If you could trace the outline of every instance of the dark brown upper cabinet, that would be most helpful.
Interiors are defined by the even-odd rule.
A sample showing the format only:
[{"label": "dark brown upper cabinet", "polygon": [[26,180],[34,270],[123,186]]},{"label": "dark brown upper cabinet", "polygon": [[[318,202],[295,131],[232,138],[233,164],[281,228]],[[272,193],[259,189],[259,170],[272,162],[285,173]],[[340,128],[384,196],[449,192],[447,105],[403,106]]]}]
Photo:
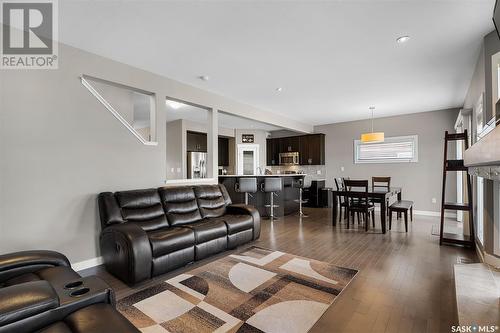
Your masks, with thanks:
[{"label": "dark brown upper cabinet", "polygon": [[275,138],[270,138],[272,139],[267,139],[266,144],[266,149],[267,165],[269,165],[274,166],[279,164],[279,139]]},{"label": "dark brown upper cabinet", "polygon": [[207,135],[206,133],[202,133],[190,131],[187,131],[187,151],[190,152],[207,152]]},{"label": "dark brown upper cabinet", "polygon": [[266,147],[267,151],[267,165],[279,165],[279,153],[295,152],[299,152],[300,165],[325,165],[325,134],[311,134],[307,135],[288,137],[267,139],[267,143]]},{"label": "dark brown upper cabinet", "polygon": [[311,134],[311,135],[300,136],[300,148],[299,152],[300,162],[301,165],[325,165],[325,134]]},{"label": "dark brown upper cabinet", "polygon": [[280,153],[293,152],[299,152],[300,148],[300,136],[296,136],[292,137],[288,137],[280,138]]},{"label": "dark brown upper cabinet", "polygon": [[218,166],[229,166],[229,139],[225,137],[218,137]]}]

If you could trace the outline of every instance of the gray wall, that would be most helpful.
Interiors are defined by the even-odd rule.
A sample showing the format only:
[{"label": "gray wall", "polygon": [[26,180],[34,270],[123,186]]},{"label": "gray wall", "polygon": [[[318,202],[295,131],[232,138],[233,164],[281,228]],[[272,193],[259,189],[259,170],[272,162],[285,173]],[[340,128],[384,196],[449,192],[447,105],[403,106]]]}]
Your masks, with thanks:
[{"label": "gray wall", "polygon": [[[266,119],[269,123],[289,126],[295,130],[312,131],[312,126],[293,121],[203,90],[199,89],[68,46],[59,44],[59,70],[18,70],[0,71],[0,253],[31,249],[53,249],[63,252],[74,262],[90,259],[99,255],[97,243],[100,230],[96,201],[98,192],[162,186],[166,177],[166,96],[256,119]],[[158,146],[144,146],[129,132],[80,84],[79,77],[85,74],[156,93]]]},{"label": "gray wall", "polygon": [[[353,147],[353,141],[359,138],[360,134],[369,130],[370,124],[369,120],[348,122],[317,126],[315,128],[315,132],[326,134],[326,173],[328,186],[334,187],[333,177],[349,177],[357,179],[369,179],[373,176],[391,176],[391,186],[399,186],[403,188],[403,198],[415,201],[415,210],[440,212],[442,177],[443,153],[443,139],[445,130],[453,131],[454,124],[458,113],[458,108],[439,111],[418,113],[414,114],[375,119],[375,130],[385,132],[385,137],[411,135],[417,134],[419,142],[419,161],[415,163],[367,164],[354,164]],[[452,201],[456,200],[456,177],[450,177],[447,200]],[[433,204],[430,199],[437,198],[437,203]],[[341,171],[341,166],[345,168],[344,172]]]},{"label": "gray wall", "polygon": [[182,161],[187,158],[183,150],[186,146],[185,127],[183,119],[178,119],[174,121],[167,122],[166,127],[166,139],[168,143],[166,151],[166,159],[167,179],[181,179],[186,178],[186,173],[184,169],[186,164]]},{"label": "gray wall", "polygon": [[[480,52],[471,81],[470,85],[464,100],[464,109],[473,109],[480,98],[481,94],[485,92],[485,62],[484,45],[482,45]],[[491,59],[490,61],[490,67],[491,65]]]}]

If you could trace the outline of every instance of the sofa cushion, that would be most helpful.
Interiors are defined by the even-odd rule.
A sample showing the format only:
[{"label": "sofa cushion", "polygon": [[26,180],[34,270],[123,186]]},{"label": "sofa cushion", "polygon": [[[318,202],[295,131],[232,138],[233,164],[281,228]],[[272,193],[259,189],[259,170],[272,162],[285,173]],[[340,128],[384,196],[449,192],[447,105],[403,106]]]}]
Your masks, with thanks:
[{"label": "sofa cushion", "polygon": [[153,257],[158,257],[163,255],[168,254],[181,249],[194,246],[195,242],[195,238],[193,230],[187,228],[175,227],[164,229],[148,232],[148,236],[150,241]]},{"label": "sofa cushion", "polygon": [[[133,332],[140,333],[140,331],[110,304],[100,303],[95,304],[84,307],[70,314],[63,320],[71,332],[79,333],[88,332],[121,332],[119,333]],[[61,327],[50,327],[52,328],[41,331],[45,333],[60,332],[66,332],[61,330]]]},{"label": "sofa cushion", "polygon": [[58,266],[54,267],[45,268],[32,272],[22,274],[11,278],[5,281],[0,285],[5,286],[10,286],[24,283],[28,282],[45,280],[54,285],[63,284],[64,282],[76,280],[80,278],[80,275],[70,268],[65,266]]},{"label": "sofa cushion", "polygon": [[136,190],[116,192],[115,194],[122,213],[123,218],[129,222],[136,222],[143,230],[148,231],[164,228],[169,226],[157,189],[144,189],[142,190]]},{"label": "sofa cushion", "polygon": [[51,310],[59,306],[59,299],[57,294],[49,282],[45,281],[33,281],[0,289],[0,328],[5,325]]},{"label": "sofa cushion", "polygon": [[182,186],[184,187],[172,187],[174,188],[165,187],[158,190],[170,225],[175,226],[192,223],[202,219],[197,203],[195,194],[192,187]]},{"label": "sofa cushion", "polygon": [[203,218],[215,217],[219,217],[225,214],[226,210],[226,201],[219,185],[201,185],[194,188],[200,212]]},{"label": "sofa cushion", "polygon": [[228,234],[233,234],[244,230],[253,229],[253,220],[252,216],[248,215],[224,215],[224,216],[217,218],[221,220],[222,220],[226,223],[228,231]]},{"label": "sofa cushion", "polygon": [[210,220],[205,220],[187,225],[186,226],[194,231],[195,236],[196,240],[196,244],[202,243],[222,237],[227,236],[227,229],[226,225],[224,221],[220,219],[212,219]]}]

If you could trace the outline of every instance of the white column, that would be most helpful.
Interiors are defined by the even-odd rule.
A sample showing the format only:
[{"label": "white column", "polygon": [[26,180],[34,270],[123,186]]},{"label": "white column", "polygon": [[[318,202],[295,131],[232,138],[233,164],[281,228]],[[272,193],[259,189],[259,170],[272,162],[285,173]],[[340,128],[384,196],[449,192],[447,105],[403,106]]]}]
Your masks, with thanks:
[{"label": "white column", "polygon": [[217,180],[218,176],[218,112],[217,108],[212,107],[212,109],[208,116],[208,121],[207,150],[208,154],[207,169],[208,177]]}]

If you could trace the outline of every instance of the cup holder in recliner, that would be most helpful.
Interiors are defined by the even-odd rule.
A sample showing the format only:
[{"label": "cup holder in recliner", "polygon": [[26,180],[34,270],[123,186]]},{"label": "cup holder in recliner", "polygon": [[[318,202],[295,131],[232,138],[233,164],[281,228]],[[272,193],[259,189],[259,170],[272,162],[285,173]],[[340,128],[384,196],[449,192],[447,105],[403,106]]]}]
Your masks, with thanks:
[{"label": "cup holder in recliner", "polygon": [[75,281],[68,283],[63,287],[66,289],[74,289],[79,287],[83,285],[83,281]]},{"label": "cup holder in recliner", "polygon": [[91,290],[88,288],[82,288],[71,292],[70,295],[72,297],[79,297],[89,292]]}]

